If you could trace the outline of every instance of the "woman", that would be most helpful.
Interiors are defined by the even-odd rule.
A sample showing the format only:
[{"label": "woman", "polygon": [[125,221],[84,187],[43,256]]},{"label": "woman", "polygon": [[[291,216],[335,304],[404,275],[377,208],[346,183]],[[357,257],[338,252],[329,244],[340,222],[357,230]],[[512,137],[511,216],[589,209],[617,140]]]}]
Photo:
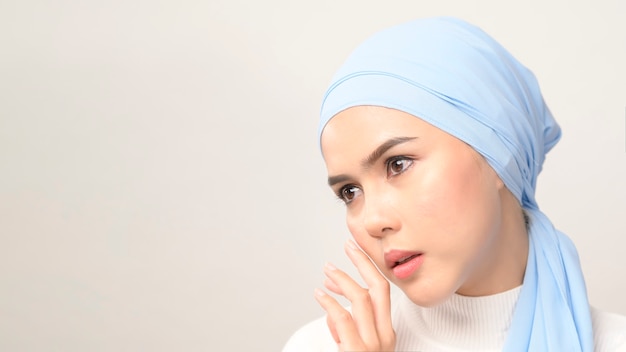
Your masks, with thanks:
[{"label": "woman", "polygon": [[[315,297],[327,313],[326,319],[315,321],[298,331],[287,344],[285,351],[554,351],[626,350],[625,318],[590,309],[576,250],[570,240],[556,229],[538,207],[534,197],[536,180],[547,152],[559,141],[561,131],[545,104],[533,74],[480,29],[454,18],[435,18],[410,22],[379,32],[356,49],[335,76],[321,106],[320,141],[330,187],[346,205],[348,226],[355,240],[346,244],[346,252],[368,286],[363,288],[341,270],[327,264],[325,288],[351,301],[349,311],[323,290],[316,290]],[[402,291],[391,300],[389,281]]]}]

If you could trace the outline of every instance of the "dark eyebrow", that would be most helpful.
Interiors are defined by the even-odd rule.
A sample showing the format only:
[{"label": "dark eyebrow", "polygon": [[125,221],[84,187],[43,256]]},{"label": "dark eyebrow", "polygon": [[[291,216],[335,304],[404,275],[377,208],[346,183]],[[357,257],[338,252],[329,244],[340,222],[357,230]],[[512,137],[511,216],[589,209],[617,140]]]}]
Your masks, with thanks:
[{"label": "dark eyebrow", "polygon": [[416,139],[418,137],[396,137],[388,140],[383,143],[379,146],[366,158],[361,162],[361,166],[366,169],[374,165],[386,151],[397,145]]},{"label": "dark eyebrow", "polygon": [[331,187],[335,185],[336,184],[346,181],[350,179],[347,175],[339,175],[335,176],[332,176],[328,177],[328,183]]},{"label": "dark eyebrow", "polygon": [[[365,170],[375,164],[382,155],[390,149],[397,145],[416,139],[418,137],[395,137],[390,139],[389,139],[380,145],[371,153],[366,158],[361,161],[361,165]],[[350,179],[350,177],[342,174],[328,177],[328,183],[331,187],[336,184]]]}]

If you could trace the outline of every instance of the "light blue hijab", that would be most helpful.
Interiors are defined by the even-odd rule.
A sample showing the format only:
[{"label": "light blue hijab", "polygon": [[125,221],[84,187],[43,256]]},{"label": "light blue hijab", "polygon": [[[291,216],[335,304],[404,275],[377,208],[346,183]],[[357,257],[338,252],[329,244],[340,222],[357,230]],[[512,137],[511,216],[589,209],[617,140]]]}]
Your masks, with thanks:
[{"label": "light blue hijab", "polygon": [[347,108],[360,105],[373,105],[397,109],[414,115],[469,144],[484,157],[525,209],[530,218],[529,253],[524,281],[505,346],[504,351],[593,351],[593,337],[590,314],[585,285],[576,249],[568,237],[554,228],[549,219],[540,211],[535,199],[536,182],[547,152],[559,141],[561,131],[545,103],[534,75],[500,45],[480,29],[456,18],[433,18],[413,21],[393,27],[375,34],[356,49],[336,74],[324,98],[321,111],[320,132],[333,116]]}]

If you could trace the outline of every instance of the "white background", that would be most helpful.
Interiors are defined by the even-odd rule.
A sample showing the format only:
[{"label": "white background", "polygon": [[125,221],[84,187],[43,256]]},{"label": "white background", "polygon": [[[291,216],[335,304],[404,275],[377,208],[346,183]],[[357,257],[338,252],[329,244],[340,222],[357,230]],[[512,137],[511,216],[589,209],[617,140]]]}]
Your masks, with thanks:
[{"label": "white background", "polygon": [[348,235],[343,222],[343,208],[325,185],[325,170],[317,147],[316,130],[320,99],[334,71],[358,43],[377,30],[406,20],[436,15],[457,15],[484,28],[536,73],[548,103],[563,129],[563,140],[549,155],[538,186],[538,203],[558,227],[572,237],[579,249],[593,305],[626,315],[626,251],[626,2],[621,0],[527,1],[267,1],[207,0],[18,1],[0,0],[0,351],[277,351],[296,328],[323,313],[313,299],[313,288],[321,286],[325,261],[350,269],[341,247]]}]

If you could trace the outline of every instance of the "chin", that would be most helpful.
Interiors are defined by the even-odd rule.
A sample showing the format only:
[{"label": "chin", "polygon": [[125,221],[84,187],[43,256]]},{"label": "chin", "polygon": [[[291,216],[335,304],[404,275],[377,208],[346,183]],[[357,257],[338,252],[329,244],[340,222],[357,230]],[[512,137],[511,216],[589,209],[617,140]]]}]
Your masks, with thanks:
[{"label": "chin", "polygon": [[437,306],[443,303],[454,294],[455,290],[452,288],[448,289],[422,285],[412,285],[409,287],[404,287],[397,285],[409,299],[415,304],[419,306],[429,308]]}]

